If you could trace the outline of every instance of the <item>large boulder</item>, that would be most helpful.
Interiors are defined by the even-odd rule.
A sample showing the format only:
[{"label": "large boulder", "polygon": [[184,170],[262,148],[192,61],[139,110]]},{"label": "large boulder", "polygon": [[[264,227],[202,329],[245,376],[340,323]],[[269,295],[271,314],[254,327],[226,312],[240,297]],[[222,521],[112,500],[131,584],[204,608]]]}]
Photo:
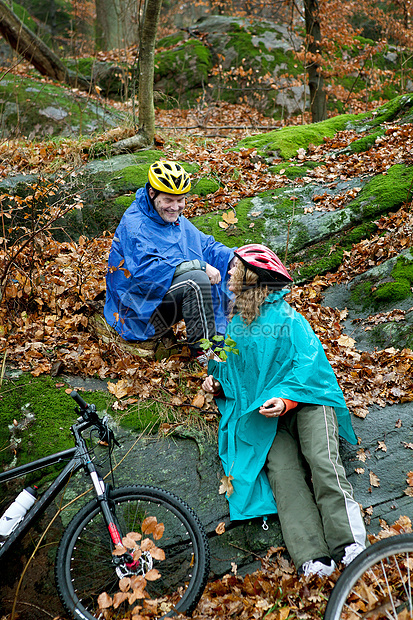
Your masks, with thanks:
[{"label": "large boulder", "polygon": [[35,78],[17,76],[10,73],[0,81],[0,97],[2,108],[0,124],[0,131],[3,138],[14,138],[23,136],[30,140],[48,136],[58,136],[62,138],[83,135],[105,131],[110,127],[115,127],[125,122],[127,116],[80,92],[61,85],[58,86]]}]

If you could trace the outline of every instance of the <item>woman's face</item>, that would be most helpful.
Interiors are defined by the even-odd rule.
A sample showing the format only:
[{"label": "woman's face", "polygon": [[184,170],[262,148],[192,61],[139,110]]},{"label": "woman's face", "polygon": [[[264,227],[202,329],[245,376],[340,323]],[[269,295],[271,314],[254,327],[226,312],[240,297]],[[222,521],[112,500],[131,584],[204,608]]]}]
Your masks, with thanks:
[{"label": "woman's face", "polygon": [[232,263],[232,267],[228,270],[228,273],[230,277],[228,284],[228,289],[232,292],[234,292],[234,275],[236,271],[237,267],[240,262],[238,258],[234,256],[234,259],[230,262]]}]

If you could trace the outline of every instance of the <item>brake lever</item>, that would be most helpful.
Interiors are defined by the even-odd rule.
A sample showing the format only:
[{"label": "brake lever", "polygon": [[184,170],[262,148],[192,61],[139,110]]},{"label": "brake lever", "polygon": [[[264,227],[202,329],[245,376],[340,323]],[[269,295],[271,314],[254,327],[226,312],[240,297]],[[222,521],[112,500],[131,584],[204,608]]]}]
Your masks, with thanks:
[{"label": "brake lever", "polygon": [[110,445],[112,441],[117,447],[120,447],[120,444],[115,437],[113,430],[109,427],[107,421],[106,415],[102,420],[102,422],[98,429],[99,440],[106,443]]}]

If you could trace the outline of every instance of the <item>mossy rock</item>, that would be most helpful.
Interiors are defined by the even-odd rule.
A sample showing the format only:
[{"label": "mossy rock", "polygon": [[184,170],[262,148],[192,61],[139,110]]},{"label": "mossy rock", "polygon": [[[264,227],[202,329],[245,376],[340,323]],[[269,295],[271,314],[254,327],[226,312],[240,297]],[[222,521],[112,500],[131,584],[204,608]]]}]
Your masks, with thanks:
[{"label": "mossy rock", "polygon": [[173,34],[168,35],[156,41],[156,46],[157,50],[161,50],[163,48],[172,48],[184,41],[185,41],[185,34],[182,32],[178,32]]},{"label": "mossy rock", "polygon": [[413,350],[413,312],[405,316],[405,321],[401,322],[395,321],[390,321],[386,323],[372,326],[368,334],[368,339],[372,345],[381,349],[385,349],[392,346],[400,349],[407,348]]},{"label": "mossy rock", "polygon": [[119,196],[115,199],[113,205],[114,203],[115,208],[119,210],[122,216],[124,212],[130,205],[131,205],[135,198],[135,194],[134,193],[130,193],[125,195]]},{"label": "mossy rock", "polygon": [[201,196],[206,196],[215,193],[220,187],[220,183],[216,178],[212,177],[202,177],[192,185],[191,189],[191,193]]},{"label": "mossy rock", "polygon": [[[304,186],[289,186],[262,193],[253,198],[241,201],[234,209],[238,222],[226,227],[222,212],[210,213],[194,218],[193,223],[204,232],[212,235],[227,246],[232,247],[254,242],[267,244],[283,258],[288,248],[287,262],[298,262],[303,263],[294,275],[296,282],[308,281],[318,275],[336,271],[343,259],[344,252],[351,250],[352,244],[367,238],[377,230],[375,222],[378,215],[396,210],[407,200],[413,179],[413,167],[398,165],[389,169],[386,175],[380,175],[369,180],[355,178],[348,181],[339,181],[333,189],[307,182]],[[314,205],[313,196],[328,191],[332,197],[357,186],[361,188],[358,197],[342,209],[330,212],[310,212],[310,207]],[[283,167],[295,172],[295,166]],[[402,294],[393,290],[393,295]],[[276,172],[283,170],[277,166]]]},{"label": "mossy rock", "polygon": [[197,228],[206,234],[211,235],[219,242],[229,247],[238,247],[247,243],[265,243],[264,234],[264,220],[260,216],[255,217],[250,214],[252,206],[252,200],[248,198],[240,201],[235,208],[235,214],[238,222],[225,228],[221,227],[219,223],[225,223],[222,217],[225,211],[210,213],[192,218],[191,221]]},{"label": "mossy rock", "polygon": [[303,263],[293,271],[290,272],[295,282],[300,283],[311,281],[317,276],[324,275],[327,273],[334,273],[342,263],[344,252],[351,250],[352,245],[370,237],[377,229],[376,222],[370,221],[346,230],[341,233],[334,235],[326,241],[310,245],[302,250],[297,252],[289,252],[287,262],[296,263]]},{"label": "mossy rock", "polygon": [[[4,379],[0,392],[0,445],[4,448],[0,452],[0,461],[3,466],[21,465],[51,453],[66,449],[73,446],[73,440],[70,431],[70,427],[76,420],[75,404],[65,390],[67,386],[61,380],[47,376],[37,378],[25,374],[16,379],[12,375],[9,380]],[[100,411],[107,409],[108,403],[114,400],[110,394],[102,392],[93,395],[93,401]],[[27,485],[40,479],[38,472],[26,478]],[[87,393],[83,398],[88,399]]]},{"label": "mossy rock", "polygon": [[[318,145],[323,143],[326,137],[332,137],[339,131],[347,129],[354,129],[360,132],[367,131],[384,123],[404,118],[405,123],[404,115],[413,108],[413,95],[404,95],[396,98],[384,105],[369,113],[353,114],[344,114],[330,118],[324,121],[308,125],[288,126],[242,139],[236,146],[236,150],[243,148],[254,148],[271,163],[274,158],[281,157],[286,160],[296,157],[299,148],[307,149],[310,144]],[[349,149],[358,152],[370,147],[379,135],[384,135],[384,128],[380,129],[352,143]],[[282,164],[278,165],[270,170],[277,174],[283,168]]]},{"label": "mossy rock", "polygon": [[381,125],[387,122],[393,122],[398,119],[401,122],[412,122],[405,117],[411,115],[413,107],[413,94],[403,95],[394,97],[389,101],[367,114],[360,116],[354,122],[350,124],[349,129],[353,128],[358,131],[364,131]]},{"label": "mossy rock", "polygon": [[130,92],[132,77],[132,69],[127,63],[116,63],[108,61],[98,61],[93,57],[88,58],[68,59],[64,61],[68,68],[75,73],[83,76],[97,86],[100,94],[103,97],[115,99],[121,99],[129,94],[130,96]]},{"label": "mossy rock", "polygon": [[[212,68],[211,52],[208,47],[198,40],[191,39],[186,41],[179,40],[174,48],[158,52],[155,56],[154,72],[154,86],[157,91],[161,91],[167,98],[167,103],[171,99],[174,104],[178,103],[187,106],[195,103],[196,99],[208,81],[208,76]],[[158,105],[162,106],[162,102],[158,101]]]},{"label": "mossy rock", "polygon": [[413,166],[406,166],[402,164],[397,164],[389,168],[385,174],[378,175],[372,178],[362,189],[356,199],[351,202],[348,208],[352,211],[354,215],[358,215],[364,220],[370,219],[377,215],[394,211],[406,201],[411,199],[411,191],[413,180]]},{"label": "mossy rock", "polygon": [[[293,50],[295,45],[299,45],[299,38],[295,35],[289,36],[286,28],[279,24],[268,20],[256,20],[214,15],[199,19],[196,25],[198,29],[205,33],[207,42],[212,52],[213,64],[220,69],[210,76],[208,92],[211,97],[234,103],[246,101],[266,114],[279,118],[301,112],[305,85],[297,87],[295,80],[304,70],[302,64],[294,56]],[[275,89],[265,86],[269,76],[277,82],[278,76],[282,83],[282,89]]]},{"label": "mossy rock", "polygon": [[398,257],[390,273],[382,273],[378,272],[377,276],[370,272],[368,281],[362,281],[351,286],[351,298],[353,303],[365,310],[372,307],[376,310],[380,308],[394,307],[396,303],[413,297],[412,291],[413,283],[413,254],[409,251]]},{"label": "mossy rock", "polygon": [[275,157],[282,157],[285,161],[296,156],[299,148],[307,149],[310,144],[318,145],[323,143],[325,137],[332,137],[339,131],[346,129],[352,123],[367,115],[361,115],[345,114],[323,121],[309,125],[289,126],[242,139],[236,146],[236,150],[243,148],[254,148],[263,156],[270,160]]},{"label": "mossy rock", "polygon": [[354,153],[358,153],[366,151],[370,149],[375,143],[378,137],[385,135],[385,130],[380,128],[378,131],[374,132],[363,137],[358,140],[353,141],[349,146],[349,150]]},{"label": "mossy rock", "polygon": [[278,164],[274,166],[269,166],[268,171],[275,175],[283,175],[292,180],[306,176],[307,172],[316,168],[324,164],[320,162],[307,161],[303,163],[292,163],[288,165],[284,163]]},{"label": "mossy rock", "polygon": [[20,136],[24,136],[31,139],[35,137],[78,137],[104,131],[109,127],[115,127],[128,121],[129,117],[123,113],[119,113],[108,105],[104,106],[93,100],[78,95],[64,86],[59,86],[33,79],[14,75],[9,73],[0,83],[1,115],[0,127],[3,138]]}]

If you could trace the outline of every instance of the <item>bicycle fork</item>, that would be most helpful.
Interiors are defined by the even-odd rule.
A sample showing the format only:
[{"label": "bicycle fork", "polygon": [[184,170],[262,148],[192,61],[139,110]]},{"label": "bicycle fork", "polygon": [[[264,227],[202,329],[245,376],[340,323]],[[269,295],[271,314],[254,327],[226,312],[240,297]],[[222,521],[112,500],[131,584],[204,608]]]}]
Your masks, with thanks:
[{"label": "bicycle fork", "polygon": [[[85,465],[93,484],[110,537],[115,548],[125,548],[122,541],[122,533],[116,521],[115,507],[110,495],[111,486],[105,483],[98,473],[93,463],[89,460]],[[112,561],[119,579],[127,576],[139,574],[143,575],[151,569],[153,565],[152,558],[148,552],[144,552],[139,560],[134,560],[131,554],[126,550],[122,555],[112,555]],[[124,536],[128,532],[123,532]]]}]

